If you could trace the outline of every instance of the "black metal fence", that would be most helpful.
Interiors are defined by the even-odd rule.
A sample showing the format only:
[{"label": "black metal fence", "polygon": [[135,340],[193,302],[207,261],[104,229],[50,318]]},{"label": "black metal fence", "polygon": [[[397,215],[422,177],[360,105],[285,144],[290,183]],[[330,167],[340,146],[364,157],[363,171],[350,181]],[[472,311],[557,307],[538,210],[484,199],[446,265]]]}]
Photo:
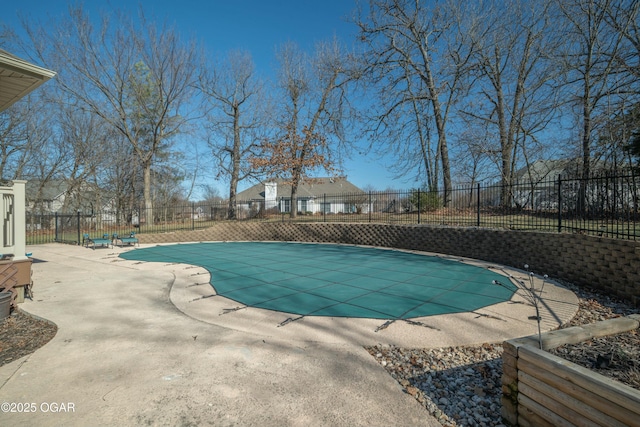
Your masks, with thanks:
[{"label": "black metal fence", "polygon": [[516,183],[510,186],[477,184],[457,186],[448,194],[417,189],[402,191],[376,191],[344,194],[322,195],[298,198],[295,218],[290,217],[291,203],[287,197],[270,200],[238,200],[235,207],[235,218],[229,219],[229,202],[155,206],[150,210],[141,206],[119,212],[106,210],[89,215],[79,212],[64,214],[27,214],[27,240],[29,244],[54,242],[81,243],[85,232],[92,237],[101,237],[105,234],[156,233],[205,228],[222,221],[305,222],[365,222],[465,227],[475,227],[581,233],[614,238],[640,240],[640,176],[630,175],[604,175],[588,179],[560,178]]}]

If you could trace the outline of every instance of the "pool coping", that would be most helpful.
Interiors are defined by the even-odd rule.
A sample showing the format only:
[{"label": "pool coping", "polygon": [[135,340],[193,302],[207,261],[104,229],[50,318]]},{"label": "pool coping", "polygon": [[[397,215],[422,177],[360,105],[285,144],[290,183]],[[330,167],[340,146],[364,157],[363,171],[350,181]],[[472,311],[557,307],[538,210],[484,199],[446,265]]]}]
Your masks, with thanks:
[{"label": "pool coping", "polygon": [[[516,293],[509,301],[482,308],[473,312],[453,313],[393,321],[375,319],[314,316],[301,316],[253,307],[246,307],[232,300],[216,295],[210,286],[202,286],[203,282],[209,283],[211,277],[206,269],[185,264],[165,265],[177,277],[170,294],[171,302],[183,313],[198,320],[244,332],[293,340],[299,339],[326,342],[348,342],[362,345],[385,344],[407,347],[443,347],[501,342],[505,340],[537,333],[537,322],[531,318],[535,315],[535,308],[526,302],[522,293]],[[541,331],[554,330],[571,319],[578,310],[578,299],[574,292],[547,278],[540,306]],[[530,272],[493,263],[455,256],[406,249],[384,248],[385,249],[430,256],[466,263],[481,268],[488,268],[519,281],[529,281]],[[534,275],[534,287],[542,287],[542,278]],[[197,243],[201,242],[166,243],[165,245]],[[343,331],[336,334],[332,329]]]},{"label": "pool coping", "polygon": [[[236,310],[237,303],[221,298],[207,297],[211,292],[207,270],[183,264],[138,263],[121,259],[118,255],[133,248],[100,248],[95,250],[74,246],[52,244],[29,247],[33,255],[34,299],[25,301],[19,308],[58,324],[58,333],[50,342],[32,354],[0,367],[0,402],[34,402],[36,412],[0,413],[0,424],[53,426],[58,425],[166,425],[189,424],[292,426],[351,425],[410,425],[439,426],[438,422],[373,359],[362,346],[375,343],[414,347],[441,347],[503,341],[512,337],[530,335],[537,325],[527,318],[532,311],[520,302],[504,303],[475,313],[451,314],[388,324],[369,319],[307,317],[286,323],[289,314],[253,308]],[[547,286],[543,299],[550,313],[569,318],[577,307],[577,297],[561,287]],[[50,402],[74,403],[74,411],[53,414],[40,409]],[[551,329],[555,321],[544,326]]]}]

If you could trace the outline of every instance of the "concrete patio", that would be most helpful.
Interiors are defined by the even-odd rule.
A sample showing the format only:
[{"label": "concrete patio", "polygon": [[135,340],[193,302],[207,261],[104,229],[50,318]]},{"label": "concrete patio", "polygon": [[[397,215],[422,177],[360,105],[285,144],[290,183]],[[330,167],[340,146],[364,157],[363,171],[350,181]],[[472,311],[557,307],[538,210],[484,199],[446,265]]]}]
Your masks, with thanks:
[{"label": "concrete patio", "polygon": [[[518,303],[504,303],[473,312],[417,319],[428,328],[397,321],[376,332],[383,323],[379,320],[310,317],[287,323],[291,315],[252,308],[244,309],[235,302],[213,295],[208,273],[203,268],[179,264],[140,263],[118,259],[118,254],[132,248],[89,248],[51,244],[28,247],[33,254],[34,300],[21,304],[21,309],[56,323],[59,329],[54,339],[31,355],[0,367],[0,402],[33,403],[37,410],[32,413],[0,413],[0,424],[16,426],[101,425],[215,425],[305,426],[440,425],[414,398],[403,392],[401,387],[367,352],[362,346],[383,343],[409,347],[435,347],[493,342],[536,333],[537,325],[527,318],[533,309]],[[548,284],[544,297],[543,328],[548,331],[573,316],[577,308],[577,297],[565,289]],[[51,412],[51,403],[64,404],[67,412]]]}]

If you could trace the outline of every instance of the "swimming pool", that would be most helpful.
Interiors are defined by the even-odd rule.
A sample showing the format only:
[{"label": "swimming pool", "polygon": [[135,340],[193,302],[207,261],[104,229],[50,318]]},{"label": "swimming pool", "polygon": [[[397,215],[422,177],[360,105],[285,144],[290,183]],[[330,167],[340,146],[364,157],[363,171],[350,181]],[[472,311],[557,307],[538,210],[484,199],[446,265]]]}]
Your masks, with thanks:
[{"label": "swimming pool", "polygon": [[513,291],[493,284],[494,279],[505,283],[505,277],[488,269],[440,257],[389,249],[346,245],[279,242],[208,242],[157,246],[137,249],[119,254],[124,259],[141,261],[183,263],[201,266],[210,273],[212,286],[218,295],[235,301],[243,305],[305,316],[321,316],[384,319],[407,319],[442,314],[472,311],[511,299]]}]

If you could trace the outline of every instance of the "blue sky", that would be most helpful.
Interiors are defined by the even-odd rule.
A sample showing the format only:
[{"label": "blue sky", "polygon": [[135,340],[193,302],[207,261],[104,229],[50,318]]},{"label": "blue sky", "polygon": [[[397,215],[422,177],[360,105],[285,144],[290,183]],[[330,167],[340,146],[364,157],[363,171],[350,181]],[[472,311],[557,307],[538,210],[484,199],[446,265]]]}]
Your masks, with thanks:
[{"label": "blue sky", "polygon": [[[212,55],[221,56],[234,49],[248,50],[252,55],[259,74],[267,76],[273,72],[275,65],[274,52],[276,47],[287,41],[293,41],[310,52],[316,42],[337,36],[345,45],[351,45],[357,30],[356,25],[346,22],[356,7],[356,0],[170,0],[144,0],[140,2],[121,0],[104,1],[88,1],[83,4],[91,16],[97,17],[100,11],[123,10],[134,15],[141,5],[148,18],[175,24],[179,31],[186,37],[192,37],[200,41]],[[386,160],[378,160],[373,154],[364,156],[355,153],[353,159],[346,162],[344,172],[350,181],[361,188],[370,185],[381,190],[390,187],[407,188],[415,183],[392,179],[392,175],[383,165]],[[38,19],[44,21],[66,13],[69,2],[62,0],[32,0],[24,2],[11,2],[11,6],[4,5],[1,19],[14,28],[19,28],[18,14],[22,14],[30,20]],[[226,185],[218,184],[222,195],[227,194]],[[245,183],[240,187],[244,188],[250,184]]]}]

